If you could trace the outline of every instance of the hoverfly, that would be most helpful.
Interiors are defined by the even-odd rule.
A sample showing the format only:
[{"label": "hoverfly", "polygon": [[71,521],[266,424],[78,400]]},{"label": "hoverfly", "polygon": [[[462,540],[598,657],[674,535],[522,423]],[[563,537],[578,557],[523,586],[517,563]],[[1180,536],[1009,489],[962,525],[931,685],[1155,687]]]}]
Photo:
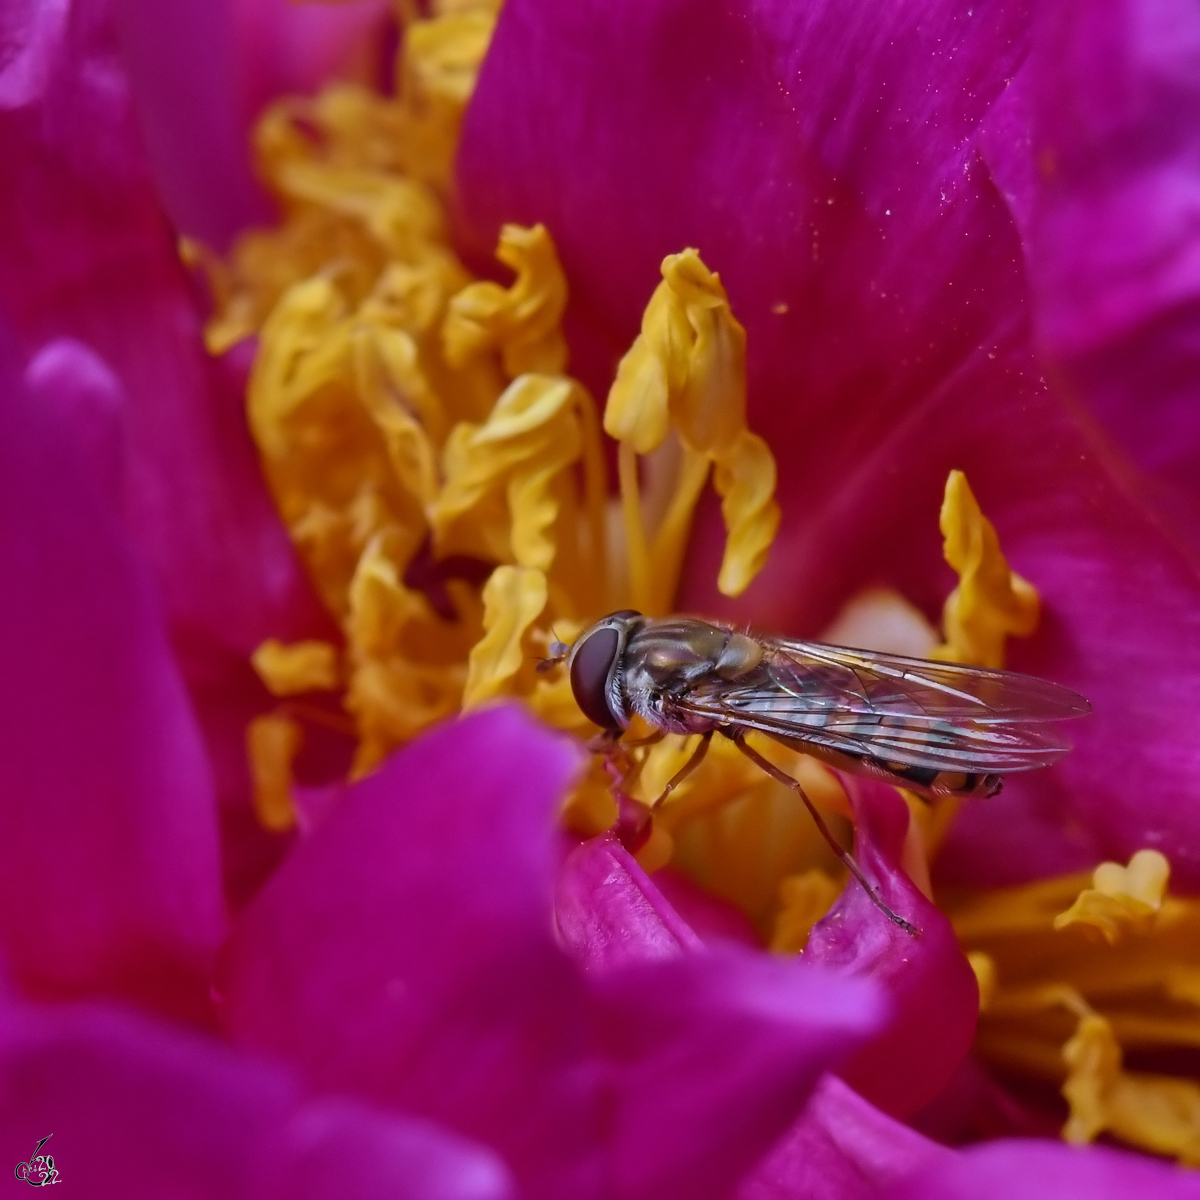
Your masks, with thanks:
[{"label": "hoverfly", "polygon": [[714,733],[720,733],[765,772],[797,792],[834,851],[887,917],[914,934],[915,929],[886,905],[849,854],[838,843],[799,783],[745,742],[753,730],[844,771],[875,777],[928,796],[992,797],[1000,790],[1005,775],[1049,766],[1071,749],[1052,723],[1089,713],[1090,703],[1069,689],[1026,675],[740,632],[730,627],[687,617],[649,618],[631,609],[610,613],[583,632],[570,649],[556,641],[546,665],[566,660],[574,698],[586,717],[604,730],[600,746],[612,751],[637,714],[655,731],[637,745],[651,744],[667,734],[700,735],[699,746],[653,804],[655,809],[702,763]]}]

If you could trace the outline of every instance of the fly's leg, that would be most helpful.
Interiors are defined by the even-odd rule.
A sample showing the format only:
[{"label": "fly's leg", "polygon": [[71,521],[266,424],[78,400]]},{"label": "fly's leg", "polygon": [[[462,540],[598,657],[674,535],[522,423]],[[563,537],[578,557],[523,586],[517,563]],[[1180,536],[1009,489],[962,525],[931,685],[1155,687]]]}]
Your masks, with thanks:
[{"label": "fly's leg", "polygon": [[589,751],[604,754],[612,787],[618,791],[625,791],[635,783],[645,763],[645,755],[638,757],[630,754],[629,750],[652,746],[666,737],[662,731],[656,731],[646,737],[630,741],[622,741],[620,730],[615,733],[605,731],[594,738],[588,744]]},{"label": "fly's leg", "polygon": [[913,936],[917,936],[920,930],[893,911],[882,899],[875,888],[867,879],[855,860],[836,840],[818,810],[810,800],[800,783],[748,745],[740,731],[728,735],[740,751],[762,770],[797,793],[805,805],[822,835],[843,864],[864,889],[873,903],[888,919]]},{"label": "fly's leg", "polygon": [[708,750],[713,734],[712,729],[702,735],[700,742],[693,754],[683,766],[666,784],[663,791],[655,800],[651,806],[651,810],[657,810],[667,798],[681,783],[685,781],[702,762]]}]

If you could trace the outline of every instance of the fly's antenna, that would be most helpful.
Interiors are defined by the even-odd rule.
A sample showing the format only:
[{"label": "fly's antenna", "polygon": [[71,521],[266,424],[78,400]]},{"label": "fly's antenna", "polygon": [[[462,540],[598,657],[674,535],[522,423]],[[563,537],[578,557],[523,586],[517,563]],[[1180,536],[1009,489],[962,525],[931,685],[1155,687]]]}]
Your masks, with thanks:
[{"label": "fly's antenna", "polygon": [[546,674],[564,661],[569,653],[570,647],[561,640],[552,626],[550,631],[553,639],[548,649],[548,654],[538,662],[536,669],[539,674]]}]

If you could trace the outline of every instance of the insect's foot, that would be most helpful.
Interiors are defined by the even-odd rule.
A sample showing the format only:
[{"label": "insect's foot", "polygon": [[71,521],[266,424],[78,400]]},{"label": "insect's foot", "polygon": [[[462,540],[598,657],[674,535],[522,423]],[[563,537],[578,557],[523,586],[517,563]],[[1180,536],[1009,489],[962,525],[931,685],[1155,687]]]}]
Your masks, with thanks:
[{"label": "insect's foot", "polygon": [[883,902],[873,889],[868,889],[868,893],[873,902],[886,917],[912,937],[920,936],[920,929],[898,914]]}]

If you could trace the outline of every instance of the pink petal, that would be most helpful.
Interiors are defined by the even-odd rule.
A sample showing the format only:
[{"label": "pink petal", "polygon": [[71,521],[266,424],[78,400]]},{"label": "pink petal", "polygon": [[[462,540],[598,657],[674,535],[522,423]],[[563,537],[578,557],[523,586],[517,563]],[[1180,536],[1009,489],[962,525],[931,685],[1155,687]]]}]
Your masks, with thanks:
[{"label": "pink petal", "polygon": [[334,78],[377,71],[384,86],[390,83],[390,63],[385,63],[380,52],[392,6],[387,0],[350,0],[336,4],[298,4],[291,0],[232,0],[232,16],[236,39],[236,60],[243,111],[248,118],[255,117],[266,103],[280,95],[309,94]]},{"label": "pink petal", "polygon": [[628,963],[675,956],[700,949],[702,942],[671,906],[653,882],[610,832],[583,843],[568,855],[559,874],[555,894],[555,922],[562,945],[584,970],[600,970]]},{"label": "pink petal", "polygon": [[611,1076],[620,1099],[612,1115],[614,1192],[631,1200],[652,1200],[664,1196],[721,1200],[792,1122],[822,1073],[879,1026],[884,1011],[877,991],[864,981],[841,978],[801,963],[731,946],[623,968],[598,978],[602,1042],[612,1058]]},{"label": "pink petal", "polygon": [[37,8],[39,36],[51,43],[45,85],[25,108],[3,114],[0,131],[11,186],[0,190],[0,219],[8,233],[8,253],[0,257],[0,310],[13,325],[34,381],[46,374],[60,394],[73,393],[76,414],[121,447],[97,450],[120,460],[122,508],[136,544],[152,564],[166,604],[171,633],[211,745],[222,802],[246,804],[245,720],[270,702],[245,660],[265,637],[328,636],[331,627],[314,598],[264,486],[242,412],[243,379],[232,362],[211,362],[202,346],[200,314],[148,176],[133,120],[130,96],[101,11],[77,9],[71,21],[52,24],[53,5]]},{"label": "pink petal", "polygon": [[248,129],[239,105],[234,26],[229,0],[181,1],[163,5],[152,0],[113,0],[123,64],[129,78],[139,129],[161,203],[176,230],[224,252],[241,229],[270,222],[271,204],[251,170]]},{"label": "pink petal", "polygon": [[200,736],[169,646],[151,582],[74,439],[89,432],[63,423],[62,409],[26,398],[8,375],[0,413],[0,551],[6,583],[0,591],[0,623],[6,631],[0,761],[4,780],[0,801],[0,934],[14,976],[29,990],[59,995],[95,990],[115,991],[197,1017],[207,1011],[207,969],[223,927],[212,780]]},{"label": "pink petal", "polygon": [[899,862],[908,825],[908,809],[893,788],[873,780],[845,779],[856,814],[855,859],[887,905],[920,929],[913,937],[882,914],[857,882],[851,881],[830,912],[814,928],[804,952],[805,960],[849,975],[868,977],[883,987],[891,1003],[891,1021],[838,1073],[868,1100],[888,1113],[907,1116],[939,1092],[965,1057],[973,1040],[978,1011],[978,990],[975,977],[959,946],[949,922],[906,876]]},{"label": "pink petal", "polygon": [[221,1045],[118,1010],[93,1008],[21,1009],[0,1014],[0,1151],[6,1164],[27,1162],[39,1140],[51,1135],[40,1153],[53,1155],[65,1192],[102,1200],[133,1196],[169,1196],[176,1200],[251,1200],[315,1200],[349,1195],[377,1200],[401,1195],[412,1200],[509,1200],[514,1193],[505,1168],[489,1151],[424,1122],[398,1117],[343,1098],[305,1099],[293,1079],[278,1069],[240,1057]]},{"label": "pink petal", "polygon": [[759,1168],[739,1188],[736,1200],[874,1200],[880,1190],[920,1169],[951,1158],[951,1152],[877,1110],[835,1076],[824,1077],[802,1115]]},{"label": "pink petal", "polygon": [[250,226],[270,223],[273,209],[250,169],[251,124],[266,104],[282,94],[311,93],[332,78],[356,69],[381,74],[380,36],[388,14],[387,0],[368,0],[330,5],[292,3],[287,0],[179,0],[166,6],[151,0],[114,0],[123,64],[129,76],[140,129],[159,196],[176,229],[223,252],[236,234]]},{"label": "pink petal", "polygon": [[387,761],[378,773],[349,789],[341,803],[302,843],[244,912],[228,945],[219,982],[226,1024],[239,1042],[292,1057],[319,1086],[348,1088],[436,1120],[500,1148],[531,1193],[588,1194],[597,1074],[587,1065],[589,1031],[579,1018],[583,984],[553,942],[549,917],[554,809],[580,760],[569,741],[548,733],[515,707],[499,707],[437,729]]},{"label": "pink petal", "polygon": [[[550,894],[556,863],[553,811],[580,758],[572,743],[548,733],[515,707],[497,707],[428,734],[349,790],[337,809],[312,831],[241,916],[219,976],[226,1023],[239,1042],[294,1059],[319,1086],[349,1089],[437,1121],[500,1149],[531,1197],[681,1195],[717,1200],[791,1122],[819,1073],[880,1024],[880,1006],[871,986],[744,951],[680,953],[664,960],[663,926],[674,933],[682,952],[687,928],[643,888],[646,877],[598,838],[570,865],[560,898],[569,938],[599,932],[589,961],[606,967],[586,978],[554,943]],[[616,943],[611,938],[620,913],[631,913],[632,932]],[[629,963],[639,943],[650,961]],[[585,881],[609,880],[588,893]]]},{"label": "pink petal", "polygon": [[[1152,478],[1142,486],[1195,549],[1200,545],[1200,490],[1195,482],[1200,454],[1195,327],[1200,305],[1200,181],[1196,115],[1200,98],[1195,56],[1200,39],[1200,18],[1187,0],[1111,1],[1099,5],[1065,4],[1044,13],[1036,28],[1033,52],[989,130],[984,150],[1020,229],[1042,347],[1061,377],[1087,402],[1120,444]],[[1028,132],[1019,139],[1005,134],[1018,121]]]},{"label": "pink petal", "polygon": [[1154,1197],[1158,1200],[1183,1200],[1200,1196],[1200,1179],[1192,1172],[1132,1154],[1096,1147],[1069,1147],[1051,1142],[1013,1140],[996,1142],[941,1158],[881,1194],[889,1200],[1009,1200],[1018,1195],[1024,1200],[1062,1200],[1067,1197],[1085,1197],[1089,1200],[1130,1200],[1134,1197]]}]

